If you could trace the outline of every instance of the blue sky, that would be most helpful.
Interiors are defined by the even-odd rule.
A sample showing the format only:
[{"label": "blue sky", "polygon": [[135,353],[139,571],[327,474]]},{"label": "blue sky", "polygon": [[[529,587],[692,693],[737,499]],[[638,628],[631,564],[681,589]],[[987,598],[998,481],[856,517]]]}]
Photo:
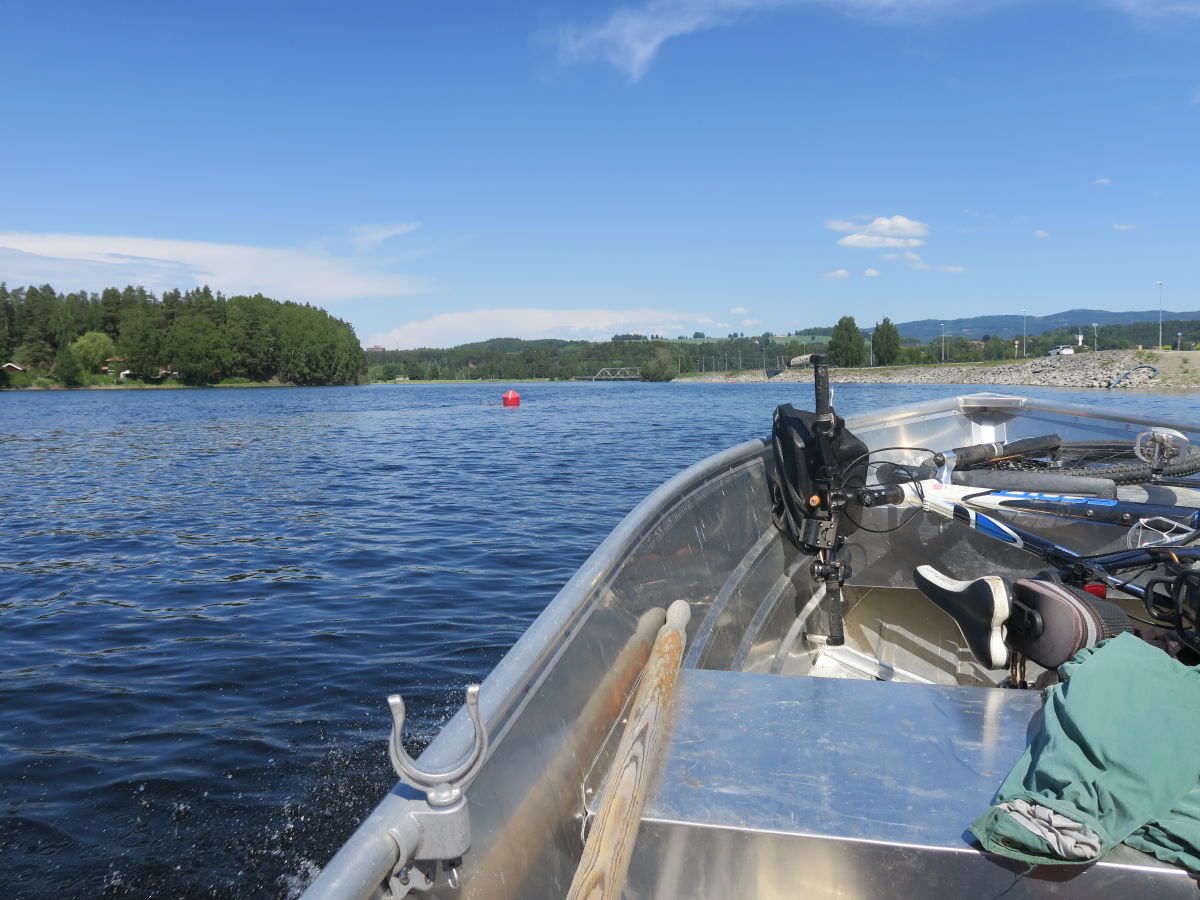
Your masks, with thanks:
[{"label": "blue sky", "polygon": [[309,302],[351,322],[365,345],[444,346],[496,336],[605,338],[617,332],[784,332],[853,315],[859,323],[1082,308],[1157,310],[1161,280],[1165,309],[1200,310],[1200,0],[720,0],[441,2],[110,4],[8,1],[0,15],[6,70],[0,81],[0,278],[11,286],[48,282],[61,291],[140,283],[153,290],[198,285]]}]

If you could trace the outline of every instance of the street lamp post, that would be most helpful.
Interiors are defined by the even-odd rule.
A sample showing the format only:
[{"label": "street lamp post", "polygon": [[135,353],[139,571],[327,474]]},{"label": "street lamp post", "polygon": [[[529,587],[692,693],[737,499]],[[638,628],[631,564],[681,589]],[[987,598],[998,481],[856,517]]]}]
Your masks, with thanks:
[{"label": "street lamp post", "polygon": [[945,347],[945,339],[944,322],[940,323],[941,331],[941,362],[946,362]]},{"label": "street lamp post", "polygon": [[1098,351],[1098,340],[1097,323],[1092,323],[1094,334],[1094,340],[1093,351]]},{"label": "street lamp post", "polygon": [[1157,284],[1159,289],[1159,326],[1158,349],[1161,349],[1162,345],[1162,328],[1163,306],[1163,288],[1164,282],[1158,280]]},{"label": "street lamp post", "polygon": [[1026,314],[1026,308],[1021,308],[1022,318],[1022,357],[1024,358],[1027,354]]},{"label": "street lamp post", "polygon": [[1181,351],[1182,332],[1177,332],[1177,351]]},{"label": "street lamp post", "polygon": [[869,332],[867,336],[868,340],[869,360],[869,367],[873,367],[873,333]]}]

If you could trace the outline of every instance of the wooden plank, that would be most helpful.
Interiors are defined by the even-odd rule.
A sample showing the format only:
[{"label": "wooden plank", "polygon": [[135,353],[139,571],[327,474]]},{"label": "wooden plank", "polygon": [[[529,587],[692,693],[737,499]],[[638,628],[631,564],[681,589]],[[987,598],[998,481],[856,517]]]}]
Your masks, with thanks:
[{"label": "wooden plank", "polygon": [[690,608],[685,600],[676,600],[668,610],[666,622],[659,631],[616,754],[613,771],[567,896],[568,900],[618,900],[621,894],[639,827],[648,781],[654,769],[661,730],[683,656],[686,626],[690,616]]}]

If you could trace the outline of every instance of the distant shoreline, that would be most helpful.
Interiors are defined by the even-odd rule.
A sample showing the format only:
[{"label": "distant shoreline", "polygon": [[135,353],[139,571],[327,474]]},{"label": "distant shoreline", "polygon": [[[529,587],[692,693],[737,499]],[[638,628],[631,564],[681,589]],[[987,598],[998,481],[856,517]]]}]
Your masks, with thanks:
[{"label": "distant shoreline", "polygon": [[[1200,392],[1200,351],[1138,351],[1112,350],[1062,356],[1040,357],[1011,362],[952,363],[918,366],[830,369],[832,383],[921,384],[949,384],[1143,390],[1153,392]],[[678,383],[698,383],[813,382],[812,369],[790,369],[768,378],[762,370],[740,372],[686,375],[674,380]]]},{"label": "distant shoreline", "polygon": [[[1200,393],[1200,351],[1139,351],[1113,350],[1019,360],[884,367],[831,368],[832,383],[845,383],[1059,387],[1071,389],[1114,389],[1166,393]],[[274,381],[202,385],[127,383],[72,386],[44,384],[3,387],[3,391],[177,390],[305,387]],[[813,374],[810,368],[789,369],[768,378],[763,370],[687,374],[673,379],[671,383],[812,383]],[[486,385],[499,386],[564,382],[544,378],[538,379],[445,379],[363,382],[359,385],[325,385],[321,387],[372,386],[409,387],[444,385]]]}]

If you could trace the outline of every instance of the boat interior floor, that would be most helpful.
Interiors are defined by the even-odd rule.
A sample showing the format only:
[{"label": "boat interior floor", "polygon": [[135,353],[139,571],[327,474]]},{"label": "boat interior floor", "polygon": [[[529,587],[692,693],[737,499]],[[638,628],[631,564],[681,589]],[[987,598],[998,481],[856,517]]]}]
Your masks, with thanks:
[{"label": "boat interior floor", "polygon": [[[846,588],[845,644],[834,647],[809,636],[802,611],[782,639],[762,638],[747,656],[743,671],[783,675],[808,676],[951,685],[999,686],[1008,675],[1008,670],[989,670],[975,659],[953,619],[914,588]],[[1041,668],[1030,663],[1025,677],[1032,682],[1043,672]]]}]

